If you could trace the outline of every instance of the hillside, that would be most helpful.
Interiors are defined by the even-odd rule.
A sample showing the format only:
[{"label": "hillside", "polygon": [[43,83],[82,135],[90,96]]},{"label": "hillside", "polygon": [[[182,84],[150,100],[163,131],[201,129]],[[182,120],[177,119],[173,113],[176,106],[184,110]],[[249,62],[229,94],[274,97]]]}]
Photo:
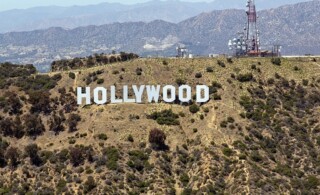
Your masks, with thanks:
[{"label": "hillside", "polygon": [[[137,59],[130,61],[46,74],[35,74],[35,69],[30,66],[14,66],[7,64],[0,64],[0,131],[2,135],[0,143],[0,193],[74,194],[239,194],[320,194],[320,188],[320,128],[320,90],[320,59],[308,58],[286,59],[253,58],[233,59],[163,59]],[[121,85],[144,84],[160,85],[173,84],[177,86],[185,83],[190,85],[205,84],[210,86],[211,100],[204,105],[182,105],[177,102],[173,104],[117,104],[77,106],[74,91],[75,87],[116,85],[119,89],[117,97],[121,97]]]},{"label": "hillside", "polygon": [[[44,6],[25,9],[17,9],[0,12],[0,33],[16,31],[28,31],[48,28],[53,27],[74,28],[82,26],[107,24],[117,22],[149,22],[155,20],[164,20],[168,22],[172,22],[177,23],[189,18],[197,15],[203,12],[222,9],[243,8],[246,2],[237,0],[216,0],[212,2],[195,2],[173,1],[151,1],[143,3],[133,4],[128,5],[121,3],[103,3],[95,5],[62,7],[58,6]],[[262,0],[256,0],[259,9],[275,8],[284,5],[307,1],[305,0],[270,0],[266,1]]]},{"label": "hillside", "polygon": [[[246,21],[245,11],[241,10],[220,10],[201,14],[195,17],[183,21],[178,24],[157,20],[148,23],[138,22],[117,23],[98,26],[93,26],[81,27],[69,30],[61,28],[52,28],[45,30],[32,31],[28,32],[8,33],[0,35],[0,62],[9,61],[15,63],[33,64],[38,65],[49,65],[52,61],[61,59],[87,56],[93,53],[111,53],[112,50],[133,52],[143,56],[153,55],[154,56],[176,56],[176,46],[180,44],[185,44],[194,55],[208,56],[208,54],[217,53],[230,53],[227,44],[229,40],[235,37],[237,32],[242,30]],[[319,17],[320,1],[313,1],[293,5],[289,5],[274,9],[260,11],[258,14],[260,18],[258,26],[261,32],[261,38],[263,49],[271,49],[273,44],[281,44],[283,47],[282,53],[285,55],[292,55],[319,54],[319,50],[320,40],[318,35],[320,31],[319,26]]]}]

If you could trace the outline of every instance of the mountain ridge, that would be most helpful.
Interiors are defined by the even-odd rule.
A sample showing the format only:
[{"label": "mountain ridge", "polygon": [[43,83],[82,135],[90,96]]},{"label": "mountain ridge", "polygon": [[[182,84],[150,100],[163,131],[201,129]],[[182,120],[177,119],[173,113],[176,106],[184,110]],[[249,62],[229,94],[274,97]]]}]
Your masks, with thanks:
[{"label": "mountain ridge", "polygon": [[[151,1],[144,3],[128,5],[119,3],[102,3],[94,5],[62,7],[63,6],[44,6],[25,9],[8,10],[6,11],[0,12],[0,16],[2,19],[0,22],[0,32],[6,32],[45,29],[55,26],[67,28],[75,28],[81,26],[109,24],[115,22],[133,22],[142,21],[147,22],[158,19],[162,19],[169,22],[177,23],[193,16],[195,16],[203,12],[233,8],[242,8],[245,6],[245,2],[240,2],[237,0],[218,0],[211,2],[195,2],[173,1]],[[262,0],[257,0],[258,9],[265,9],[277,7],[284,4],[291,4],[306,0],[298,0],[290,1],[286,0],[281,2],[274,0],[266,2]]]},{"label": "mountain ridge", "polygon": [[[0,61],[11,61],[15,63],[49,64],[54,60],[58,60],[62,58],[82,57],[90,55],[94,53],[109,53],[114,50],[119,51],[124,51],[137,53],[141,56],[176,56],[176,46],[183,44],[187,46],[191,53],[197,55],[206,56],[211,53],[223,54],[230,54],[227,44],[228,40],[236,36],[237,32],[242,30],[245,25],[246,17],[244,10],[231,9],[233,10],[222,10],[205,13],[199,15],[188,19],[176,24],[160,20],[149,22],[132,22],[107,24],[99,26],[94,25],[67,30],[60,27],[47,30],[41,30],[25,32],[20,32],[0,34]],[[283,46],[283,54],[290,55],[318,54],[319,50],[320,40],[318,35],[320,31],[319,13],[320,5],[320,1],[309,2],[286,6],[275,9],[258,11],[260,18],[258,22],[258,27],[261,33],[261,37],[263,49],[271,49],[273,44],[279,44]]]}]

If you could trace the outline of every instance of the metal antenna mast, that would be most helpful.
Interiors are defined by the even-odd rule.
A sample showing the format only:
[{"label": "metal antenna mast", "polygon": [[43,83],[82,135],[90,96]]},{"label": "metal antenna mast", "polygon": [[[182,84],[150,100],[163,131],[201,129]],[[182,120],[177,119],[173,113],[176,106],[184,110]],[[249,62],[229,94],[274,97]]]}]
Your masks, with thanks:
[{"label": "metal antenna mast", "polygon": [[246,40],[247,44],[247,52],[253,54],[259,54],[260,50],[260,43],[259,36],[259,32],[257,28],[257,14],[256,10],[255,1],[253,0],[248,0],[247,3],[247,9],[248,7],[247,13],[246,11],[248,17],[247,32],[247,36]]}]

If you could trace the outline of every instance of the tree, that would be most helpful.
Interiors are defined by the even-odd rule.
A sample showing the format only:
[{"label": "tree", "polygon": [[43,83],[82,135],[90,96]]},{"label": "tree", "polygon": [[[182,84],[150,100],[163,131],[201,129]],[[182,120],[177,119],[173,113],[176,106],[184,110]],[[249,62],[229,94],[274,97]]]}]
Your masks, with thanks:
[{"label": "tree", "polygon": [[7,149],[5,156],[8,161],[9,159],[10,164],[12,167],[16,167],[18,165],[19,159],[19,155],[20,157],[19,151],[18,149],[14,147],[11,147]]},{"label": "tree", "polygon": [[38,136],[42,134],[45,130],[45,128],[40,117],[40,116],[33,114],[29,114],[24,117],[24,121],[25,131],[28,136]]},{"label": "tree", "polygon": [[77,114],[70,114],[70,115],[67,121],[69,128],[69,132],[73,132],[77,131],[77,125],[80,120],[81,122],[81,117]]},{"label": "tree", "polygon": [[25,152],[28,157],[29,155],[30,160],[33,165],[39,166],[41,165],[43,161],[42,160],[38,154],[38,151],[41,149],[36,145],[38,144],[31,144],[25,147]]},{"label": "tree", "polygon": [[51,131],[55,132],[55,135],[57,135],[61,132],[65,130],[64,126],[63,125],[63,118],[57,115],[56,114],[55,112],[49,122],[49,126],[50,130]]},{"label": "tree", "polygon": [[69,152],[70,156],[70,160],[73,165],[74,166],[76,167],[83,163],[85,159],[83,150],[81,148],[77,147],[73,148],[70,148]]},{"label": "tree", "polygon": [[93,190],[96,186],[96,183],[93,177],[91,176],[89,176],[84,184],[84,193],[86,193],[86,194]]},{"label": "tree", "polygon": [[154,129],[152,129],[149,134],[149,141],[151,145],[154,149],[161,150],[166,148],[165,142],[166,138],[166,136],[164,132],[163,131],[156,128]]},{"label": "tree", "polygon": [[8,92],[6,95],[8,98],[7,102],[10,107],[10,111],[9,109],[10,114],[11,114],[15,115],[23,113],[21,111],[22,105],[18,96],[15,94],[11,92]]},{"label": "tree", "polygon": [[51,112],[51,108],[50,103],[51,103],[50,98],[50,93],[47,91],[33,91],[29,93],[29,100],[28,100],[31,105],[32,103],[31,112],[32,113],[38,113],[43,112],[44,114],[48,114]]}]

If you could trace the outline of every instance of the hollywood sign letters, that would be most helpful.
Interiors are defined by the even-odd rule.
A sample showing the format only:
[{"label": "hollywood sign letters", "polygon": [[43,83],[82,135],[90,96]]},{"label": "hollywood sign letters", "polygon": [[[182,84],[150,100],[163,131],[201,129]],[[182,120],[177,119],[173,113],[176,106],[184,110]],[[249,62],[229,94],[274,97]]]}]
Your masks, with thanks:
[{"label": "hollywood sign letters", "polygon": [[[98,87],[92,90],[90,87],[86,87],[84,91],[81,87],[77,87],[77,102],[79,106],[83,104],[88,105],[92,104],[92,94],[93,96],[93,103],[100,105],[108,103],[114,104],[125,103],[139,103],[137,104],[146,103],[158,103],[161,97],[165,103],[170,103],[175,102],[177,99],[181,102],[190,102],[192,99],[192,87],[187,85],[183,85],[177,88],[172,85],[167,85],[162,87],[161,85],[143,85],[139,86],[135,85],[132,85],[132,91],[134,95],[134,98],[129,98],[129,89],[127,85],[122,87],[122,98],[117,98],[116,93],[116,86],[110,86],[110,88]],[[205,85],[198,85],[195,87],[196,93],[196,103],[203,103],[208,102],[210,98],[209,91],[209,87]],[[142,98],[145,96],[147,98]]]}]

